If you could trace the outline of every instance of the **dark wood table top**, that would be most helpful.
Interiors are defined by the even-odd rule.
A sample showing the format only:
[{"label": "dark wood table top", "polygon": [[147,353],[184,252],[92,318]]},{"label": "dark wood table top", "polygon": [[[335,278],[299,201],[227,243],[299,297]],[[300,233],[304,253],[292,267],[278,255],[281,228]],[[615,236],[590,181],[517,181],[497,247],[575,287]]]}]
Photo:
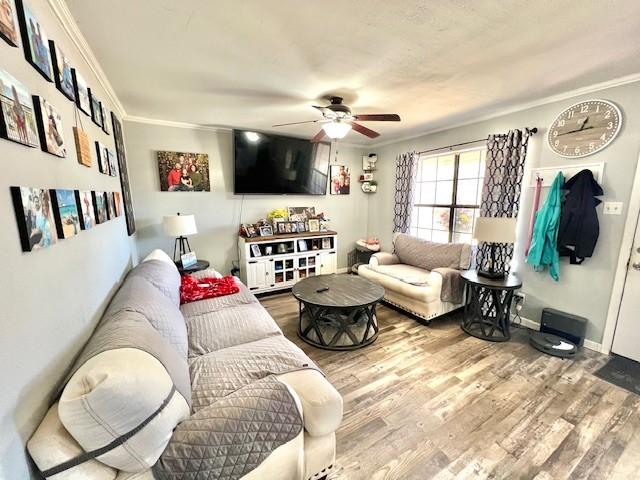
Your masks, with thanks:
[{"label": "dark wood table top", "polygon": [[461,277],[467,282],[488,288],[508,290],[522,288],[522,282],[516,274],[509,274],[503,278],[495,279],[486,278],[478,275],[477,270],[465,270],[461,273]]},{"label": "dark wood table top", "polygon": [[[382,300],[385,291],[383,287],[356,275],[344,274],[333,274],[308,277],[296,283],[292,290],[293,295],[299,300],[305,303],[314,305],[339,308],[344,307],[354,307],[367,305]],[[328,288],[329,289],[318,293],[319,289]]]}]

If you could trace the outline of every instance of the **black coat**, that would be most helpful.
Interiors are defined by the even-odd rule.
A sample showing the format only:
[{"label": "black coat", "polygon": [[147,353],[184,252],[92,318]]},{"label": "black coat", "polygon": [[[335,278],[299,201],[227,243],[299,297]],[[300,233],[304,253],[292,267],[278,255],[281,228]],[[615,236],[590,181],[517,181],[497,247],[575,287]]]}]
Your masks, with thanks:
[{"label": "black coat", "polygon": [[558,236],[558,249],[560,256],[569,256],[572,264],[580,264],[587,257],[591,257],[599,236],[599,223],[595,207],[602,202],[596,196],[603,195],[603,190],[593,177],[591,170],[582,170],[565,183],[563,190],[568,190],[562,204]]}]

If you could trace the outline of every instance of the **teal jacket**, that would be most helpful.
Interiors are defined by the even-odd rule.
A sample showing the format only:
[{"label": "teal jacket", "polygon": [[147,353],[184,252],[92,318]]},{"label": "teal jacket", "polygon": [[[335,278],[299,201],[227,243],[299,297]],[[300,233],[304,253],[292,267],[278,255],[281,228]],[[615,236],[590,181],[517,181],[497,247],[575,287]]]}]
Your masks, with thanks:
[{"label": "teal jacket", "polygon": [[560,172],[556,177],[551,187],[544,204],[537,212],[534,227],[532,240],[528,256],[527,261],[536,271],[541,272],[548,265],[550,275],[555,281],[559,281],[559,254],[557,246],[557,242],[561,207],[561,193],[564,182],[564,175]]}]

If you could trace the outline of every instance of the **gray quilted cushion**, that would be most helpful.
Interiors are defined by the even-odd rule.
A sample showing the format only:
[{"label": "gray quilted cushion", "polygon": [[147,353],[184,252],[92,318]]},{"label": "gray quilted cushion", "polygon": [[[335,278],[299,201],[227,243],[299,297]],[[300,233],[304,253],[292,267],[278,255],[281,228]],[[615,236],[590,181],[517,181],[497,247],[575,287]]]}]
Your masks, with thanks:
[{"label": "gray quilted cushion", "polygon": [[181,277],[176,267],[163,261],[157,260],[150,260],[141,263],[129,272],[127,278],[133,278],[139,276],[144,278],[171,300],[176,307],[180,307],[180,295]]},{"label": "gray quilted cushion", "polygon": [[189,356],[201,355],[226,348],[262,339],[271,336],[282,334],[281,330],[263,307],[258,303],[240,305],[226,308],[200,315],[193,315],[187,318],[189,345]]},{"label": "gray quilted cushion", "polygon": [[237,480],[256,468],[278,447],[294,439],[302,432],[303,422],[292,395],[285,386],[271,376],[248,385],[196,413],[176,427],[169,444],[153,468],[154,477],[159,480]]},{"label": "gray quilted cushion", "polygon": [[172,301],[142,276],[128,276],[124,283],[112,300],[104,316],[108,316],[120,311],[129,311],[141,313],[149,322],[176,350],[186,360],[188,350],[187,327],[183,316],[178,308],[174,305]]},{"label": "gray quilted cushion", "polygon": [[403,264],[407,264],[430,271],[436,268],[446,267],[447,268],[460,268],[464,244],[445,244],[432,242],[408,235],[404,234],[400,234],[395,238],[394,245],[394,252]]},{"label": "gray quilted cushion", "polygon": [[258,300],[240,280],[236,279],[236,283],[240,290],[237,294],[228,295],[184,304],[179,308],[187,320],[190,317],[218,311],[222,309],[239,305],[259,304]]}]

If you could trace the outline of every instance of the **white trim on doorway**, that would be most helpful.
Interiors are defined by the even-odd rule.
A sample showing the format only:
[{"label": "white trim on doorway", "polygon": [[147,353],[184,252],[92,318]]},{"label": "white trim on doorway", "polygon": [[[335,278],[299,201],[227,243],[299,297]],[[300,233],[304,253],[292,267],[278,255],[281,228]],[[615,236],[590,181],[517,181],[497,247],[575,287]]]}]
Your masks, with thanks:
[{"label": "white trim on doorway", "polygon": [[640,212],[640,155],[636,167],[631,196],[629,202],[628,210],[618,259],[612,292],[604,329],[601,352],[608,355],[611,351],[618,317],[621,306],[622,298],[626,279],[628,264],[634,244],[634,237]]}]

